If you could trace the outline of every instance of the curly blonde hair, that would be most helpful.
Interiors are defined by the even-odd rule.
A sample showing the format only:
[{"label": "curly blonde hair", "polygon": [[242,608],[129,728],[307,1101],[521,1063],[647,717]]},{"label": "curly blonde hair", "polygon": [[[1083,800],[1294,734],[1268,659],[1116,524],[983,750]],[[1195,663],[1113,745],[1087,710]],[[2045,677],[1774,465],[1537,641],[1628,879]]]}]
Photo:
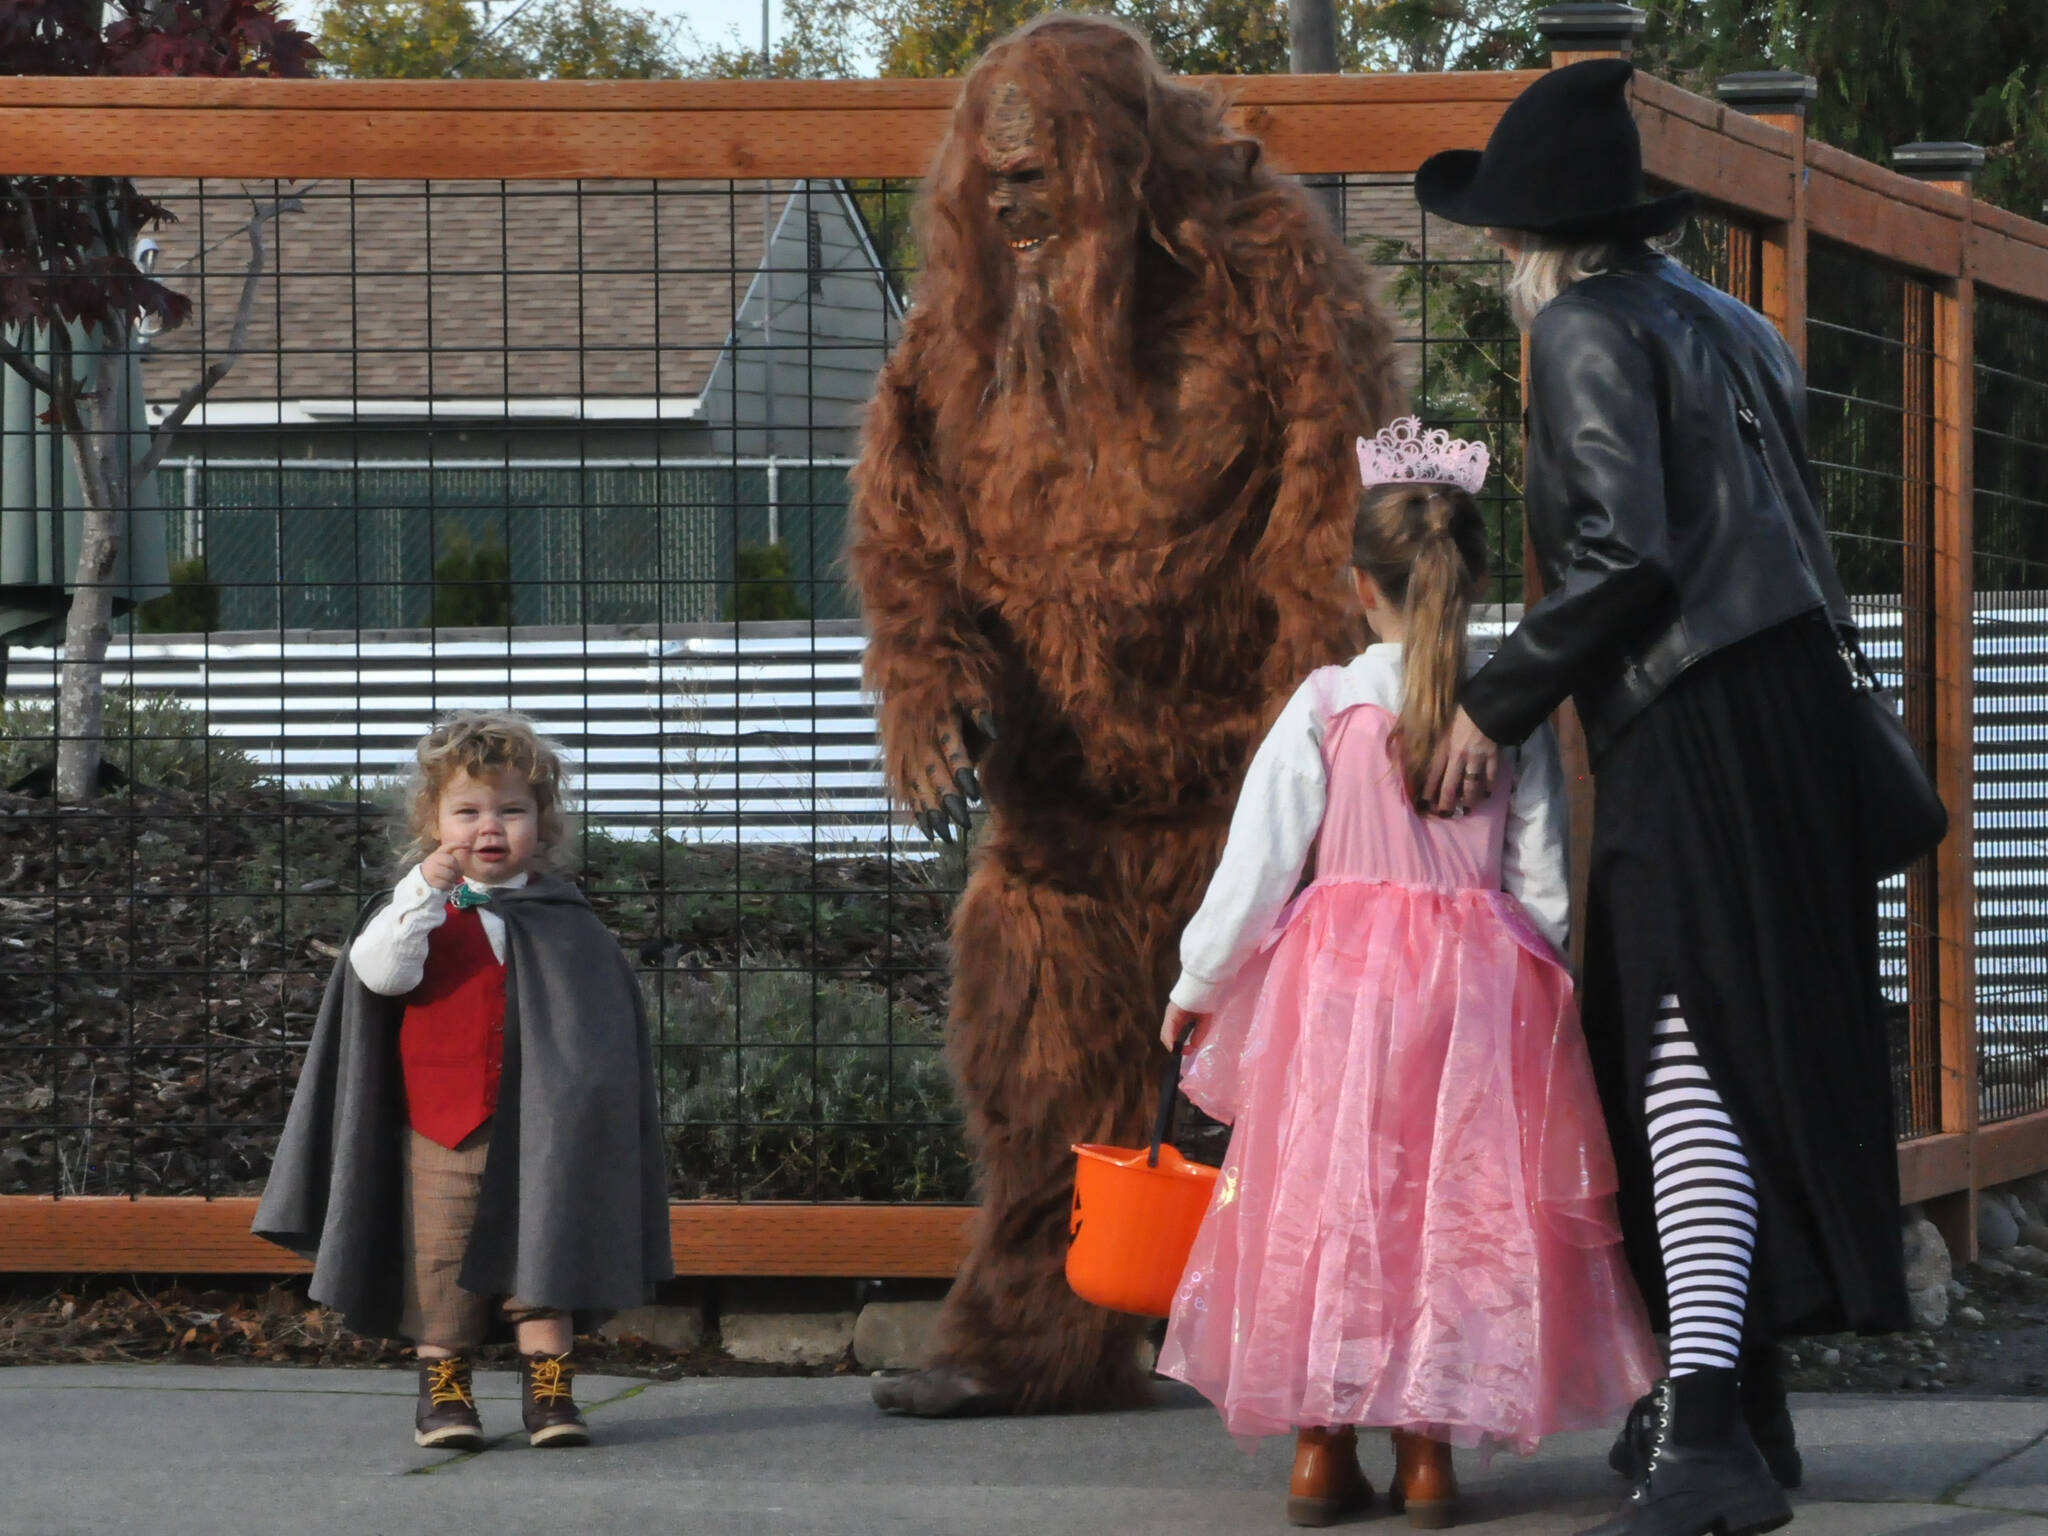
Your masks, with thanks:
[{"label": "curly blonde hair", "polygon": [[557,872],[568,868],[572,855],[569,819],[563,804],[569,781],[557,746],[540,736],[529,719],[518,712],[461,710],[444,718],[416,745],[416,765],[405,796],[405,827],[410,839],[401,854],[407,866],[419,864],[439,845],[435,832],[441,798],[452,781],[462,772],[477,780],[509,773],[530,786],[535,797],[538,835],[535,869]]}]

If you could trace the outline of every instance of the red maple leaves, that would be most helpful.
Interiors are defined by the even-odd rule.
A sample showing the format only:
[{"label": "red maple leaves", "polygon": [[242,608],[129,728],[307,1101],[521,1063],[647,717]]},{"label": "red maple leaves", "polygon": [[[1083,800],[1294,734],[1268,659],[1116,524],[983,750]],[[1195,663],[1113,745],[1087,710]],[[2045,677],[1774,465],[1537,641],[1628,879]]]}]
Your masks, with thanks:
[{"label": "red maple leaves", "polygon": [[[133,258],[136,236],[175,217],[123,178],[0,176],[0,326],[74,324],[88,332],[113,330],[150,315],[171,329],[187,318],[191,301],[138,269]],[[318,55],[308,35],[277,13],[276,0],[120,0],[110,8],[97,0],[0,0],[0,75],[50,75],[80,77],[304,77]]]}]

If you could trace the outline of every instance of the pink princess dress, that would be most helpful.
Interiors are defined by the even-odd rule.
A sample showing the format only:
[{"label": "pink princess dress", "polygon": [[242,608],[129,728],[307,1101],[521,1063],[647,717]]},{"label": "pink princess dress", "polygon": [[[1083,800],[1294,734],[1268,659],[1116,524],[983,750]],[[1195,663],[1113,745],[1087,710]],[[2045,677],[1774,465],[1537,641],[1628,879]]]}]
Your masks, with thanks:
[{"label": "pink princess dress", "polygon": [[[1531,1450],[1544,1435],[1617,1422],[1660,1371],[1659,1357],[1619,1243],[1613,1163],[1568,974],[1558,958],[1568,908],[1561,773],[1548,731],[1503,758],[1503,779],[1487,806],[1459,819],[1423,818],[1412,808],[1390,740],[1401,695],[1400,647],[1381,645],[1310,678],[1279,718],[1251,768],[1220,869],[1185,937],[1177,1002],[1211,1018],[1183,1085],[1191,1099],[1234,1127],[1223,1170],[1175,1301],[1158,1369],[1201,1390],[1240,1438],[1345,1424],[1399,1428],[1458,1444]],[[1312,847],[1316,878],[1289,903]]]}]

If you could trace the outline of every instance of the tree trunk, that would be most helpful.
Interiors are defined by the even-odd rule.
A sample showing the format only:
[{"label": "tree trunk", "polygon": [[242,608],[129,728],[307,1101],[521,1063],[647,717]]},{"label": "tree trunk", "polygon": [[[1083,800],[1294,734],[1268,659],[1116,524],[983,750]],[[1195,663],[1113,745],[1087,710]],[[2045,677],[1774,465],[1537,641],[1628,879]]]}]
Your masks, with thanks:
[{"label": "tree trunk", "polygon": [[123,399],[119,375],[128,353],[126,331],[109,336],[97,360],[91,390],[67,416],[64,428],[84,499],[75,590],[67,617],[58,711],[59,736],[55,791],[58,801],[77,804],[96,793],[103,748],[103,677],[113,598],[111,584],[125,522],[131,480],[118,405]]}]

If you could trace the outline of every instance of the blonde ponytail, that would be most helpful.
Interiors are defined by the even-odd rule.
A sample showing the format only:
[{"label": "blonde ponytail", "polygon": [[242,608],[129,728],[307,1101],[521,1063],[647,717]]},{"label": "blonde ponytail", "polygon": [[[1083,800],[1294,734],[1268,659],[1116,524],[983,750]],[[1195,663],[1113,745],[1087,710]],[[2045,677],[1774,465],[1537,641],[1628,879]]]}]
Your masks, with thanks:
[{"label": "blonde ponytail", "polygon": [[1419,801],[1431,761],[1453,718],[1464,686],[1470,611],[1487,578],[1488,560],[1484,522],[1474,498],[1459,488],[1439,485],[1395,484],[1378,487],[1366,497],[1354,529],[1353,561],[1405,615],[1404,694],[1395,737],[1403,772],[1412,797]]}]

